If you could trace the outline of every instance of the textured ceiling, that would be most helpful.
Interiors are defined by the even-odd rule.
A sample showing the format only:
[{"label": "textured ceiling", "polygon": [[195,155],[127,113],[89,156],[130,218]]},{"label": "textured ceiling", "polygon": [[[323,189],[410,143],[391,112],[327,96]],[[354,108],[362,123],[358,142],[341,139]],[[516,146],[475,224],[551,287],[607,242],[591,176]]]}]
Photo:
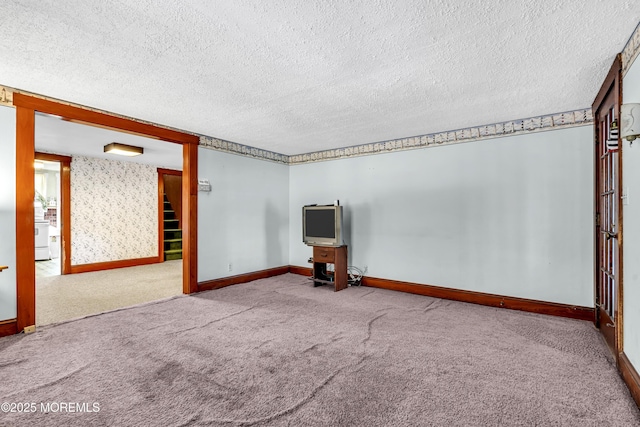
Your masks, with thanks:
[{"label": "textured ceiling", "polygon": [[357,1],[293,0],[253,1],[160,0],[2,1],[0,5],[0,84],[218,138],[286,154],[294,154],[412,136],[589,107],[616,53],[621,51],[640,19],[640,0],[499,0],[476,2],[435,0]]}]

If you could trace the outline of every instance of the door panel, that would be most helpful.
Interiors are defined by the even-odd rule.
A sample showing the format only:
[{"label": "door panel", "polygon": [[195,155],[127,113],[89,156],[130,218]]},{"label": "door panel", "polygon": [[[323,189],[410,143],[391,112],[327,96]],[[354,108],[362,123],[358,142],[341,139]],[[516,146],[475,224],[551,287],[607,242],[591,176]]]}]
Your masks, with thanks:
[{"label": "door panel", "polygon": [[601,98],[599,105],[594,105],[594,114],[596,133],[595,155],[596,165],[596,278],[596,323],[615,358],[621,350],[619,322],[620,317],[621,257],[620,235],[621,229],[620,171],[621,161],[619,148],[619,139],[616,131],[619,112],[618,79],[616,76],[608,85],[605,96]]}]

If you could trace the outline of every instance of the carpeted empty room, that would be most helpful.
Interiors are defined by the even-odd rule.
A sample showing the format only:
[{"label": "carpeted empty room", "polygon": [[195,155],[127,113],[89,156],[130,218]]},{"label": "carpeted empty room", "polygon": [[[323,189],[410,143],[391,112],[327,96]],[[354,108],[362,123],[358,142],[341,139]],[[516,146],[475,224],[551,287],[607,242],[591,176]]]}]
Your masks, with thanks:
[{"label": "carpeted empty room", "polygon": [[3,413],[0,425],[77,426],[97,425],[172,426],[200,425],[339,426],[633,426],[640,425],[640,413],[621,378],[598,331],[588,322],[481,306],[368,287],[351,287],[339,293],[327,286],[314,288],[304,276],[288,274],[188,296],[183,296],[44,327],[31,334],[6,337],[0,340],[0,402],[83,402],[95,410],[72,413],[51,406],[45,411]]},{"label": "carpeted empty room", "polygon": [[9,0],[0,3],[0,337],[0,426],[338,426],[537,426],[640,427],[640,0],[605,1],[498,0],[481,2],[433,0],[369,1],[276,0],[46,1]]}]

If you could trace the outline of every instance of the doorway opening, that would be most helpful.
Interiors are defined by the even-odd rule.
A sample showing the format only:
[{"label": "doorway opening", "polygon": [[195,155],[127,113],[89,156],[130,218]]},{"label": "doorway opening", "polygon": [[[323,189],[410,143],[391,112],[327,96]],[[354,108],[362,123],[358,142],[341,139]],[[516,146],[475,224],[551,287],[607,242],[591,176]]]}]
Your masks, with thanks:
[{"label": "doorway opening", "polygon": [[182,259],[182,171],[158,168],[158,199],[159,205],[158,210],[159,214],[158,223],[159,227],[158,231],[160,252],[158,256],[165,261]]},{"label": "doorway opening", "polygon": [[[162,128],[156,126],[43,99],[15,93],[12,101],[16,109],[16,185],[18,190],[16,204],[17,268],[17,297],[18,302],[16,323],[18,331],[34,329],[35,324],[36,306],[35,270],[33,265],[36,249],[34,236],[35,222],[34,200],[36,195],[35,190],[35,175],[33,165],[36,157],[35,150],[35,112],[54,115],[64,120],[127,133],[144,136],[181,145],[183,174],[184,178],[182,197],[184,212],[182,231],[183,236],[182,287],[182,293],[197,292],[197,238],[196,234],[197,212],[197,149],[199,140],[197,136]],[[65,257],[65,253],[71,250],[70,245],[66,245],[64,235],[62,241],[62,273],[67,265],[71,265],[71,257]],[[64,228],[64,234],[69,233],[70,225]]]},{"label": "doorway opening", "polygon": [[[77,123],[55,116],[37,112],[35,126],[35,185],[36,199],[34,203],[36,234],[36,326],[42,326],[171,297],[182,294],[182,256],[172,258],[180,261],[158,266],[164,260],[158,255],[158,206],[156,198],[159,165],[182,169],[181,147],[176,144]],[[70,276],[60,277],[59,236],[58,227],[71,230],[65,241],[71,267]],[[134,157],[104,152],[113,142],[141,148],[144,154]],[[181,206],[181,187],[168,185],[174,205]],[[71,203],[59,203],[62,194],[74,194]],[[63,222],[58,207],[70,212],[69,218]],[[60,174],[61,164],[68,170],[62,186]],[[167,244],[182,248],[178,240]],[[167,218],[173,213],[170,209],[164,213]],[[48,152],[64,153],[65,156],[52,154]],[[126,272],[114,271],[126,267]]]},{"label": "doorway opening", "polygon": [[61,275],[62,271],[60,259],[61,247],[60,231],[62,227],[61,208],[62,203],[61,190],[61,166],[59,162],[54,161],[40,160],[36,154],[34,181],[35,185],[34,215],[35,227],[35,258],[36,278],[48,277]]}]

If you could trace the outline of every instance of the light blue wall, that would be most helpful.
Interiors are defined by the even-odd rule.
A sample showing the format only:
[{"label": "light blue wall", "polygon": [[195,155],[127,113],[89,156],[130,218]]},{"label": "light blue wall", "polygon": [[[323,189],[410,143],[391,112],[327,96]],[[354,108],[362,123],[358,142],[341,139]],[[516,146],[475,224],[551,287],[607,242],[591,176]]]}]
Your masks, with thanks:
[{"label": "light blue wall", "polygon": [[312,250],[301,242],[301,206],[312,203],[329,204],[338,198],[344,207],[345,239],[349,246],[350,264],[362,268],[367,266],[369,276],[546,301],[593,307],[593,126],[585,126],[476,142],[294,166],[290,167],[290,264],[305,267]]},{"label": "light blue wall", "polygon": [[15,109],[0,105],[0,150],[1,154],[0,160],[0,265],[6,265],[10,268],[0,273],[0,321],[16,318],[16,247],[16,231],[15,180],[16,176],[15,159],[15,140],[16,120]]},{"label": "light blue wall", "polygon": [[[624,294],[623,321],[624,351],[636,369],[640,373],[640,139],[631,144],[623,139],[622,151],[623,155],[623,187],[628,195],[628,205],[623,205],[623,230]],[[634,63],[625,76],[623,82],[623,103],[640,103],[640,60],[636,59]]]},{"label": "light blue wall", "polygon": [[[310,203],[331,203],[338,198],[345,207],[345,237],[350,247],[350,264],[368,268],[368,275],[378,277],[585,306],[593,306],[592,255],[592,128],[588,126],[478,142],[288,167],[284,165],[237,156],[203,148],[199,148],[199,177],[211,180],[213,192],[199,192],[198,281],[205,281],[289,264],[305,266],[312,251],[301,242],[301,206]],[[0,160],[0,173],[6,185],[0,186],[0,262],[11,267],[0,275],[0,320],[16,317],[15,267],[15,110],[0,106],[0,146],[5,154]],[[632,290],[633,262],[627,262],[625,281]],[[625,320],[631,323],[632,309],[626,309]],[[631,220],[627,219],[625,234],[633,228]],[[640,351],[629,351],[629,356],[638,359]],[[634,254],[630,248],[625,256]]]},{"label": "light blue wall", "polygon": [[[288,197],[289,179],[288,166],[225,153],[199,147],[198,178],[208,178],[212,186],[212,192],[198,192],[198,282],[288,265],[289,243],[289,201]],[[232,263],[232,271],[228,271],[228,264]]]}]

